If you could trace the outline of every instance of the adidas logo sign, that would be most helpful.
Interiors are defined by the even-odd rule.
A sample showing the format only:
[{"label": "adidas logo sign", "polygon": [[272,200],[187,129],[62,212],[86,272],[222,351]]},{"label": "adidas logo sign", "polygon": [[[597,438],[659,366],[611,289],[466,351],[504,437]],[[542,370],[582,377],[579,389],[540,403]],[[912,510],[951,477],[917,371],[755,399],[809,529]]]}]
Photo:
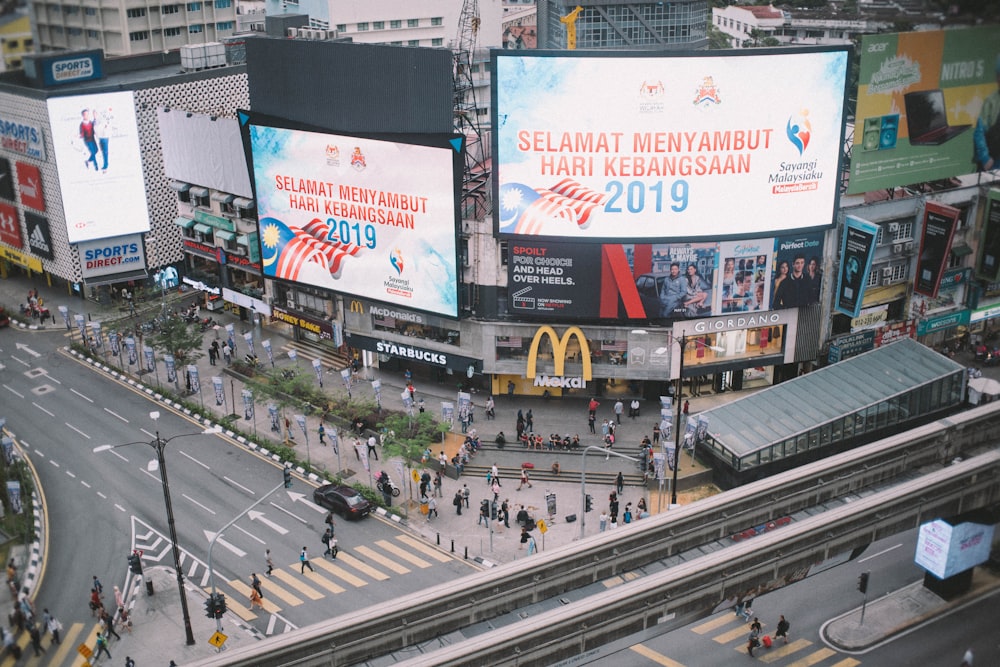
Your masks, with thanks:
[{"label": "adidas logo sign", "polygon": [[36,225],[29,236],[29,243],[31,247],[46,253],[51,253],[50,247],[41,228]]}]

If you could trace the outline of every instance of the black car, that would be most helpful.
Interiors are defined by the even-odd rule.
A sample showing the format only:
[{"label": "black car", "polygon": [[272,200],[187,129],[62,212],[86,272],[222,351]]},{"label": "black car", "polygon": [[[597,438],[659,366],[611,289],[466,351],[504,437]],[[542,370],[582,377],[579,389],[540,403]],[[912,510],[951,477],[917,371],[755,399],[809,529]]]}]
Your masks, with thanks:
[{"label": "black car", "polygon": [[314,502],[323,507],[332,510],[346,519],[360,519],[368,515],[372,508],[369,502],[355,489],[349,486],[333,484],[327,484],[315,489],[313,496]]}]

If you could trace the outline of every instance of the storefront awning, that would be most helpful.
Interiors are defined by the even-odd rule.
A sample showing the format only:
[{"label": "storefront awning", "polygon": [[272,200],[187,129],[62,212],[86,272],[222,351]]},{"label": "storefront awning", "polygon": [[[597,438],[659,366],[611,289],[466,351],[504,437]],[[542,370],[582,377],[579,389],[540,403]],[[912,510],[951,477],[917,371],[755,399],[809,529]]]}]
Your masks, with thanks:
[{"label": "storefront awning", "polygon": [[222,240],[227,241],[232,241],[236,237],[235,233],[224,230],[215,230],[215,237]]},{"label": "storefront awning", "polygon": [[231,202],[235,199],[235,195],[222,192],[214,192],[211,196],[211,200],[216,202],[227,203],[227,204]]},{"label": "storefront awning", "polygon": [[957,257],[963,257],[968,255],[973,252],[972,248],[968,245],[963,243],[964,244],[959,244],[952,247],[951,252]]},{"label": "storefront awning", "polygon": [[200,223],[196,223],[194,226],[194,230],[199,233],[206,235],[210,235],[213,234],[213,227]]},{"label": "storefront awning", "polygon": [[192,219],[181,216],[176,218],[175,218],[173,222],[180,227],[186,230],[191,228],[196,222]]},{"label": "storefront awning", "polygon": [[248,235],[239,235],[236,239],[236,243],[242,245],[249,247],[250,243]]},{"label": "storefront awning", "polygon": [[181,192],[185,192],[191,189],[191,184],[185,182],[173,180],[168,183],[170,188],[176,191]]},{"label": "storefront awning", "polygon": [[253,199],[246,198],[240,197],[236,197],[232,202],[234,207],[242,209],[249,209],[254,208],[255,204]]},{"label": "storefront awning", "polygon": [[193,186],[189,189],[189,193],[194,196],[203,197],[208,195],[208,188],[202,187],[197,187]]}]

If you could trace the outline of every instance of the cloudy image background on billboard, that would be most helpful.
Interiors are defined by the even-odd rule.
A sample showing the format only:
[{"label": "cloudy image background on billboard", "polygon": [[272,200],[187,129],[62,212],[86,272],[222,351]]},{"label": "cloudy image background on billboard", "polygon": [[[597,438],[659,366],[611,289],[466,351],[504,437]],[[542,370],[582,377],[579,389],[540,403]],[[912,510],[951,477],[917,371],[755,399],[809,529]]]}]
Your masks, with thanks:
[{"label": "cloudy image background on billboard", "polygon": [[50,117],[53,148],[58,166],[58,173],[69,243],[73,243],[132,233],[147,232],[150,228],[145,186],[133,97],[131,91],[90,95],[50,98],[47,103]]},{"label": "cloudy image background on billboard", "polygon": [[249,133],[261,236],[263,271],[265,275],[453,317],[457,316],[457,286],[455,178],[455,150],[443,141],[441,146],[428,146],[295,130],[250,124]]},{"label": "cloudy image background on billboard", "polygon": [[781,53],[714,56],[556,55],[494,52],[495,223],[501,235],[559,237],[565,240],[621,240],[712,239],[833,226],[842,143],[847,51],[836,47]]}]

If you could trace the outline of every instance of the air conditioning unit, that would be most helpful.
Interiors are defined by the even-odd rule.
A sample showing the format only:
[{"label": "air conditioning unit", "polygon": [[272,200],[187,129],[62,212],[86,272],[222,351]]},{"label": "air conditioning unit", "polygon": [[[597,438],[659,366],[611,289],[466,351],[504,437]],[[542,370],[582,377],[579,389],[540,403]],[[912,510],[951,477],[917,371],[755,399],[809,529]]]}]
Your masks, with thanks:
[{"label": "air conditioning unit", "polygon": [[890,277],[884,277],[882,281],[882,285],[885,286],[889,286],[892,282],[892,278]]},{"label": "air conditioning unit", "polygon": [[883,277],[891,277],[892,273],[892,267],[888,266],[884,267],[883,266],[882,273]]},{"label": "air conditioning unit", "polygon": [[296,305],[294,299],[288,298],[286,304],[289,309],[295,309]]},{"label": "air conditioning unit", "polygon": [[892,223],[888,223],[888,229],[890,233],[894,233],[898,232],[899,228],[899,223],[897,222],[890,222]]},{"label": "air conditioning unit", "polygon": [[912,242],[905,242],[904,247],[906,252],[912,252],[914,249],[914,242],[910,241]]},{"label": "air conditioning unit", "polygon": [[300,29],[296,27],[290,27],[286,29],[286,36],[289,38],[295,38],[299,37]]},{"label": "air conditioning unit", "polygon": [[899,243],[892,245],[892,254],[894,255],[898,255],[902,253],[903,249],[903,244]]}]

